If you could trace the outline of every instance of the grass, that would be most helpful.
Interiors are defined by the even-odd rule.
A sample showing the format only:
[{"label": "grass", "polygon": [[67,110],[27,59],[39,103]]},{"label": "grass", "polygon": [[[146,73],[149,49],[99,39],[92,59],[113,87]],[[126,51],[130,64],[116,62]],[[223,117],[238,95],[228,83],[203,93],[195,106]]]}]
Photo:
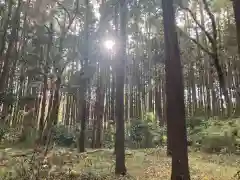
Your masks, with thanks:
[{"label": "grass", "polygon": [[[103,149],[99,150],[90,150],[83,154],[79,154],[75,151],[72,151],[68,149],[61,149],[59,148],[48,153],[47,160],[52,172],[63,171],[70,171],[76,174],[83,174],[87,172],[93,172],[94,174],[105,175],[107,177],[111,176],[110,180],[115,179],[113,176],[115,160],[112,150]],[[126,164],[129,176],[129,179],[145,180],[149,179],[154,180],[158,180],[160,179],[165,180],[170,179],[171,169],[171,159],[165,155],[165,151],[162,149],[148,149],[144,150],[126,150]],[[211,155],[198,152],[189,152],[189,158],[191,177],[192,180],[232,180],[236,172],[240,170],[240,156],[232,155]],[[31,155],[24,156],[23,153],[27,152],[26,150],[18,149],[0,149],[0,175],[13,170],[15,166],[19,168],[19,163],[26,159],[30,159]]]}]

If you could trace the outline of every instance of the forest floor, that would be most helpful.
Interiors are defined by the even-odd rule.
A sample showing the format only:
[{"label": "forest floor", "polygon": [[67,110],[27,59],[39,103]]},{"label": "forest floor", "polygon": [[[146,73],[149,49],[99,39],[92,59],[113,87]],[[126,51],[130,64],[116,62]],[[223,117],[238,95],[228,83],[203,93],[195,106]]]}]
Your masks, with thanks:
[{"label": "forest floor", "polygon": [[[22,171],[27,168],[35,169],[29,174],[32,176],[38,172],[49,174],[64,171],[70,174],[84,174],[88,176],[100,176],[103,178],[86,178],[89,179],[116,179],[113,175],[115,159],[112,150],[103,149],[99,150],[90,150],[85,153],[79,154],[76,151],[62,148],[56,148],[49,152],[44,161],[43,158],[40,164],[36,165],[37,159],[42,159],[40,154],[31,155],[32,150],[9,148],[0,149],[0,179],[3,180],[3,175],[10,171],[16,173],[18,170],[18,180],[21,180],[20,176],[24,176]],[[129,176],[124,179],[158,180],[160,179],[165,180],[170,179],[171,167],[171,159],[166,156],[165,150],[161,149],[150,149],[146,150],[126,150],[126,165]],[[206,154],[198,152],[189,152],[191,179],[194,180],[224,180],[239,179],[233,176],[240,170],[240,156],[232,155],[228,155]],[[26,165],[27,162],[32,165]],[[85,178],[77,178],[81,180]],[[36,170],[37,167],[41,170]],[[29,162],[31,158],[33,161]],[[43,170],[45,167],[47,170]],[[55,179],[61,179],[60,177]]]}]

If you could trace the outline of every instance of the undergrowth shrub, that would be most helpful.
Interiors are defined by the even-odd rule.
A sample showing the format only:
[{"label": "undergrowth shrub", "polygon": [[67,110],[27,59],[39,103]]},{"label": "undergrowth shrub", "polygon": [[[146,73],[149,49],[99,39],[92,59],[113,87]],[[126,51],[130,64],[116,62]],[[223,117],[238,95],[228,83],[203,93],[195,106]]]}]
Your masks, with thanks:
[{"label": "undergrowth shrub", "polygon": [[[54,143],[58,146],[65,147],[77,147],[77,138],[79,135],[80,131],[77,127],[79,126],[77,125],[74,127],[69,127],[62,125],[57,125],[53,130],[53,139]],[[85,144],[86,148],[90,148],[91,147],[92,139],[92,127],[86,127],[85,132]]]},{"label": "undergrowth shrub", "polygon": [[21,130],[20,132],[19,128],[14,128],[13,126],[13,128],[5,126],[1,127],[2,129],[0,131],[2,131],[1,134],[2,132],[1,136],[2,134],[2,143],[14,144],[18,142],[20,138],[21,134]]},{"label": "undergrowth shrub", "polygon": [[53,135],[53,139],[56,144],[57,145],[61,146],[66,147],[74,146],[76,144],[76,140],[75,138],[76,136],[73,131],[69,131],[67,127],[62,125],[61,125],[54,127]]},{"label": "undergrowth shrub", "polygon": [[[5,171],[1,171],[1,180],[116,180],[133,179],[129,176],[121,177],[116,177],[113,172],[97,172],[92,169],[77,172],[72,169],[71,166],[63,166],[68,162],[63,163],[63,157],[68,158],[64,156],[64,154],[57,154],[50,156],[45,157],[40,154],[34,154],[27,158],[21,159],[20,161],[16,161],[14,164]],[[71,162],[72,164],[71,160],[67,160]],[[84,161],[86,160],[82,159]]]},{"label": "undergrowth shrub", "polygon": [[218,152],[227,153],[239,153],[240,151],[240,121],[239,119],[227,120],[217,120],[213,119],[205,120],[204,118],[198,117],[200,118],[192,118],[187,120],[188,134],[189,140],[192,142],[193,146],[203,150],[204,151],[210,153]]},{"label": "undergrowth shrub", "polygon": [[235,151],[235,139],[233,137],[225,135],[215,134],[209,134],[209,135],[203,138],[202,145],[202,150],[209,153],[218,153],[223,152],[234,153]]},{"label": "undergrowth shrub", "polygon": [[103,146],[104,148],[108,148],[110,149],[114,147],[114,142],[115,132],[113,128],[111,127],[105,130],[103,135],[104,139],[103,142]]},{"label": "undergrowth shrub", "polygon": [[5,135],[8,131],[8,129],[5,125],[1,124],[0,127],[0,144],[4,138]]},{"label": "undergrowth shrub", "polygon": [[162,127],[160,128],[158,123],[157,122],[153,113],[146,113],[143,118],[144,119],[134,119],[130,120],[130,125],[128,126],[129,130],[126,131],[130,132],[127,135],[127,146],[131,147],[132,148],[152,148],[154,147],[163,145],[165,143],[165,139],[164,137],[166,133],[166,127]]}]

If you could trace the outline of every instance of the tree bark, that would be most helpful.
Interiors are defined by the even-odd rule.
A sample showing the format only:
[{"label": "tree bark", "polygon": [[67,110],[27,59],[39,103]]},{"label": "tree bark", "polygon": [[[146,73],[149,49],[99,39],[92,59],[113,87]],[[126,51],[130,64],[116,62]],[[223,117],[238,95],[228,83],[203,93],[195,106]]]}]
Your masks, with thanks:
[{"label": "tree bark", "polygon": [[162,3],[163,12],[164,32],[165,41],[166,71],[166,84],[167,106],[167,116],[168,136],[171,140],[172,162],[172,171],[171,180],[178,180],[182,179],[186,180],[190,180],[188,161],[187,142],[185,119],[184,95],[184,91],[182,70],[180,58],[180,52],[178,43],[178,39],[176,31],[175,14],[173,6],[173,0],[163,0]]},{"label": "tree bark", "polygon": [[[14,43],[17,39],[18,33],[17,29],[19,28],[20,18],[20,13],[21,1],[19,0],[18,3],[18,5],[14,15],[13,21],[13,25],[10,36],[10,39],[8,43],[8,47],[6,51],[6,55],[4,59],[3,65],[3,69],[0,78],[0,92],[4,92],[5,88],[6,84],[7,86],[7,81],[9,72],[10,58],[11,54],[13,51]],[[2,47],[3,49],[5,45],[3,41],[2,44],[3,43]],[[12,2],[11,0],[10,2]]]},{"label": "tree bark", "polygon": [[117,56],[119,58],[117,63],[119,64],[116,67],[116,120],[116,130],[115,147],[116,159],[115,170],[115,174],[120,175],[125,175],[126,173],[125,158],[125,138],[124,117],[124,88],[125,72],[126,50],[126,20],[127,2],[124,0],[120,0],[120,29],[119,46],[119,50]]},{"label": "tree bark", "polygon": [[[81,127],[80,133],[78,139],[79,146],[78,148],[78,152],[84,152],[85,150],[85,133],[87,117],[87,100],[85,96],[87,93],[87,88],[89,81],[90,80],[86,80],[84,83],[84,85],[83,92],[81,92],[82,97],[81,102],[82,100],[81,118]],[[90,8],[89,4],[89,0],[85,0],[84,2],[86,10],[85,12],[84,31],[84,41],[85,45],[84,52],[84,66],[83,68],[88,66],[88,62],[89,60],[88,58],[89,54],[88,50],[89,40],[89,8]]]},{"label": "tree bark", "polygon": [[240,1],[238,0],[232,0],[233,2],[233,7],[235,18],[236,27],[237,37],[238,49],[239,57],[240,59]]}]

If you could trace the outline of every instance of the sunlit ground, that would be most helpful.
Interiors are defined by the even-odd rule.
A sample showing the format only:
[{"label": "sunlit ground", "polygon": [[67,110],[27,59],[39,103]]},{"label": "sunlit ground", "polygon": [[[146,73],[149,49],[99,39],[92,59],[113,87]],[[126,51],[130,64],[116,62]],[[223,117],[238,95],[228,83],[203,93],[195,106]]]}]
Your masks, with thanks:
[{"label": "sunlit ground", "polygon": [[[115,157],[112,150],[89,150],[87,153],[79,154],[75,151],[71,151],[68,149],[57,148],[52,152],[50,152],[47,159],[51,165],[50,169],[54,168],[53,172],[65,171],[68,172],[70,167],[74,173],[79,174],[91,172],[99,176],[106,177],[103,179],[111,180],[118,179],[114,177],[114,171]],[[170,179],[171,169],[171,159],[166,156],[165,150],[161,149],[151,149],[147,150],[126,150],[126,164],[130,177],[125,179],[138,180],[158,180],[160,179],[165,180]],[[235,155],[222,155],[206,154],[198,152],[189,152],[191,179],[194,180],[231,180],[236,172],[239,170],[240,164],[240,157]],[[22,152],[22,151],[15,149],[11,149],[4,153],[4,150],[0,150],[0,154],[4,154],[4,158],[5,160],[0,171],[0,175],[14,168],[19,169],[20,166],[18,162],[21,160],[16,158],[16,154],[26,153],[26,150]],[[21,159],[31,158],[31,154],[27,157],[22,157]]]}]

